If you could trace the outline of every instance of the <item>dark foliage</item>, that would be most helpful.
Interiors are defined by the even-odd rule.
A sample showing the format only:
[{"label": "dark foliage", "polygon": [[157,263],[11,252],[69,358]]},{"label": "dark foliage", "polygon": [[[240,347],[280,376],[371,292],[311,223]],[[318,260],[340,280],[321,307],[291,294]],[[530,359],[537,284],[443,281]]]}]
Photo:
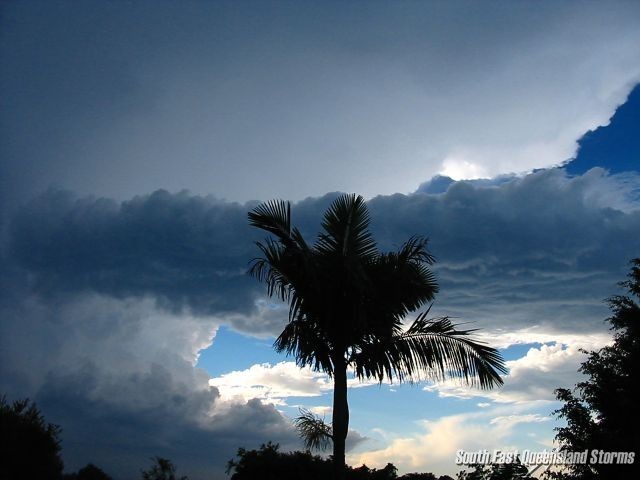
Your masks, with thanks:
[{"label": "dark foliage", "polygon": [[231,475],[231,480],[249,480],[253,479],[276,480],[296,480],[300,478],[311,480],[331,478],[333,469],[330,460],[317,456],[312,455],[309,451],[305,452],[300,451],[285,453],[279,451],[279,445],[268,442],[256,450],[247,450],[243,448],[238,449],[237,458],[229,461],[227,465],[227,473]]},{"label": "dark foliage", "polygon": [[187,476],[176,477],[176,468],[170,460],[160,457],[155,457],[151,459],[153,463],[151,468],[140,473],[143,480],[188,480]]},{"label": "dark foliage", "polygon": [[347,467],[347,471],[346,478],[349,480],[392,480],[397,479],[397,469],[393,464],[389,463],[382,469],[370,469],[365,465],[355,468]]},{"label": "dark foliage", "polygon": [[572,465],[567,471],[550,473],[549,477],[565,480],[577,480],[625,478],[639,478],[640,471],[638,467],[640,448],[640,414],[638,408],[640,381],[640,307],[636,301],[640,296],[640,257],[632,261],[629,279],[619,285],[627,290],[628,295],[618,295],[607,299],[613,315],[607,319],[614,333],[614,344],[590,353],[587,360],[583,362],[579,370],[587,377],[585,381],[578,383],[574,391],[563,389],[556,390],[557,398],[565,403],[555,414],[566,421],[568,426],[557,429],[556,439],[565,451],[603,450],[613,452],[635,451],[635,462],[631,465],[605,464]]},{"label": "dark foliage", "polygon": [[[237,458],[229,461],[227,467],[227,473],[231,476],[231,480],[325,480],[332,477],[333,468],[331,459],[312,454],[308,451],[280,452],[279,445],[270,442],[255,450],[247,450],[241,447],[237,453]],[[398,477],[396,467],[390,463],[381,469],[371,469],[365,465],[355,468],[346,466],[346,480],[454,480],[449,477],[437,477],[430,473],[412,473]]]},{"label": "dark foliage", "polygon": [[519,457],[516,461],[507,463],[496,463],[487,465],[477,464],[470,465],[471,470],[462,470],[457,475],[457,480],[534,480],[534,477],[529,475],[527,467],[521,463]]},{"label": "dark foliage", "polygon": [[67,474],[63,475],[63,480],[112,480],[110,476],[106,474],[103,470],[90,463],[83,467],[76,473]]},{"label": "dark foliage", "polygon": [[63,463],[59,455],[60,449],[60,427],[51,423],[47,423],[35,404],[26,399],[16,401],[11,404],[7,403],[6,398],[1,395],[0,400],[0,475],[2,479],[20,480],[47,479],[60,479],[62,475]]},{"label": "dark foliage", "polygon": [[413,473],[408,473],[398,478],[398,480],[454,480],[453,478],[447,475],[437,476],[435,474],[427,472],[423,473],[411,472]]}]

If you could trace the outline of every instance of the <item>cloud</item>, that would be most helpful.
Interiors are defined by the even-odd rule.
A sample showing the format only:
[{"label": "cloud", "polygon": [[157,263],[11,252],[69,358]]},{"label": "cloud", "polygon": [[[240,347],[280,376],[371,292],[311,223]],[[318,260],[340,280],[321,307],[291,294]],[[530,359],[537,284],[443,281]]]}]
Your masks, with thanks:
[{"label": "cloud", "polygon": [[[327,374],[299,367],[293,362],[282,361],[274,365],[267,363],[253,365],[247,369],[240,371],[234,371],[209,379],[209,384],[219,389],[221,396],[228,400],[235,400],[246,401],[253,398],[257,398],[269,403],[277,405],[286,405],[286,397],[316,397],[333,390],[333,383]],[[350,375],[348,381],[348,388],[360,388],[380,384],[373,379],[361,381]],[[326,412],[328,407],[315,407],[310,410]]]},{"label": "cloud", "polygon": [[127,403],[98,395],[94,391],[95,384],[104,382],[90,373],[74,375],[51,376],[34,399],[49,420],[63,425],[63,456],[67,470],[78,469],[89,461],[99,464],[116,478],[132,478],[139,475],[139,469],[147,464],[148,458],[158,455],[170,458],[178,465],[180,472],[196,479],[213,478],[225,479],[224,469],[226,462],[234,456],[238,447],[255,448],[268,440],[279,442],[284,449],[300,448],[300,443],[291,426],[273,406],[262,404],[258,399],[242,404],[226,405],[220,402],[213,388],[205,397],[192,390],[172,390],[167,382],[171,373],[160,366],[156,366],[145,375],[136,375],[128,378],[112,379],[111,392],[114,397],[136,391],[137,397],[146,399],[143,406]]},{"label": "cloud", "polygon": [[63,455],[67,470],[76,469],[91,461],[100,465],[116,478],[130,478],[137,475],[150,456],[159,455],[171,458],[192,478],[224,478],[224,466],[240,446],[255,448],[267,440],[279,441],[284,449],[300,448],[299,441],[289,421],[271,406],[256,399],[230,403],[221,398],[218,389],[209,385],[209,374],[194,367],[199,351],[211,345],[218,327],[214,320],[206,321],[185,315],[179,316],[157,309],[153,300],[116,299],[93,293],[49,303],[30,296],[20,303],[5,301],[0,306],[2,347],[0,351],[0,376],[5,394],[11,399],[28,396],[35,400],[49,421],[62,425]]},{"label": "cloud", "polygon": [[[3,236],[0,278],[0,377],[8,395],[36,397],[48,418],[64,425],[69,467],[79,466],[93,445],[104,463],[123,473],[136,464],[132,456],[147,457],[159,453],[131,446],[131,461],[118,463],[118,443],[130,441],[155,447],[178,445],[175,458],[196,469],[203,464],[219,469],[238,446],[251,447],[270,439],[292,446],[297,440],[288,422],[269,403],[283,402],[290,394],[316,395],[331,387],[325,378],[284,363],[217,377],[219,388],[210,387],[207,374],[194,366],[200,351],[211,345],[221,324],[258,337],[277,334],[286,318],[286,307],[266,300],[264,288],[244,273],[256,251],[252,242],[262,234],[247,227],[246,213],[255,203],[239,204],[189,194],[160,191],[123,202],[50,190],[11,215]],[[535,342],[546,343],[510,364],[511,376],[495,401],[521,402],[537,397],[549,398],[552,388],[572,383],[580,357],[576,347],[600,345],[609,337],[602,321],[609,314],[601,299],[617,292],[614,284],[625,276],[627,260],[638,255],[640,220],[637,195],[638,176],[593,170],[572,178],[560,170],[542,171],[496,184],[455,182],[444,193],[380,196],[370,201],[373,234],[382,249],[394,249],[413,234],[428,234],[438,262],[434,268],[442,287],[433,314],[448,314],[482,329],[483,338],[498,346]],[[293,217],[306,237],[314,238],[323,211],[336,193],[295,203]],[[418,463],[418,451],[397,447],[398,461],[409,466]],[[441,425],[467,435],[461,423],[454,418]],[[236,390],[244,401],[227,401],[226,386]],[[218,457],[205,457],[206,445],[220,445]],[[191,458],[186,454],[192,438],[201,440]],[[184,441],[171,436],[170,429],[185,433]],[[421,444],[436,441],[427,433]]]},{"label": "cloud", "polygon": [[504,378],[504,384],[501,388],[489,391],[484,391],[467,387],[452,381],[442,382],[424,387],[425,391],[435,391],[442,397],[472,398],[477,397],[487,398],[499,403],[516,403],[529,402],[537,400],[555,400],[555,388],[572,388],[583,377],[577,370],[586,357],[582,350],[594,350],[605,346],[609,341],[601,344],[585,343],[575,343],[567,345],[556,343],[529,349],[525,356],[505,362],[509,372]]},{"label": "cloud", "polygon": [[[640,210],[635,192],[640,181],[636,173],[609,175],[600,168],[570,179],[563,171],[553,169],[490,186],[456,182],[442,195],[423,194],[380,196],[370,201],[372,230],[382,249],[394,249],[413,234],[430,235],[432,249],[438,260],[435,269],[443,290],[434,309],[495,332],[512,332],[527,328],[530,336],[556,334],[576,331],[579,323],[581,333],[602,333],[606,309],[601,299],[616,292],[615,283],[623,277],[627,261],[640,251],[640,244],[635,233],[640,227]],[[49,191],[13,216],[8,233],[7,260],[24,278],[26,290],[49,300],[89,292],[120,299],[152,298],[160,309],[204,318],[213,317],[246,332],[265,335],[278,333],[287,314],[277,303],[263,302],[264,288],[245,274],[250,260],[257,253],[253,241],[262,235],[247,225],[246,212],[256,204],[241,205],[183,193],[173,194],[161,191],[120,203],[104,199],[76,198],[68,193]],[[336,195],[332,194],[294,204],[294,221],[307,237],[314,238],[323,210]]]},{"label": "cloud", "polygon": [[316,406],[308,408],[310,411],[315,414],[324,417],[329,416],[332,414],[333,408],[329,406]]},{"label": "cloud", "polygon": [[589,350],[600,348],[611,342],[611,334],[606,330],[589,333],[561,331],[561,332],[549,330],[538,325],[510,330],[498,329],[492,332],[480,331],[476,332],[476,338],[497,348],[507,348],[513,345],[524,345],[536,343],[550,344],[554,344],[575,346]]},{"label": "cloud", "polygon": [[581,347],[576,345],[564,346],[556,343],[552,345],[544,345],[539,348],[531,348],[524,357],[506,363],[509,370],[508,378],[505,382],[505,387],[496,393],[495,400],[503,402],[548,399],[554,399],[553,392],[555,388],[572,388],[581,376],[577,372],[580,363],[585,360],[585,356],[581,351]]},{"label": "cloud", "polygon": [[640,181],[637,174],[609,175],[601,169],[593,169],[581,176],[570,178],[561,170],[553,169],[539,172],[495,186],[484,186],[463,182],[454,183],[442,195],[418,194],[374,198],[370,203],[375,237],[383,248],[395,248],[401,240],[419,232],[431,237],[430,246],[438,261],[434,267],[442,288],[433,311],[454,316],[461,322],[473,321],[474,325],[490,333],[513,332],[528,327],[530,336],[575,332],[592,333],[605,331],[602,321],[608,314],[602,299],[616,292],[615,283],[624,277],[626,263],[640,251],[640,242],[633,232],[640,228],[640,212],[636,189]]},{"label": "cloud", "polygon": [[295,362],[281,362],[274,365],[268,364],[256,364],[243,371],[233,371],[209,380],[209,384],[219,389],[223,397],[231,399],[236,398],[245,399],[258,398],[282,406],[286,397],[309,397],[318,396],[325,392],[332,390],[333,386],[326,374],[316,372],[296,366]]},{"label": "cloud", "polygon": [[5,8],[2,23],[6,35],[0,49],[4,66],[0,81],[8,102],[2,110],[3,140],[0,144],[3,204],[16,205],[52,185],[121,200],[162,187],[174,191],[184,188],[240,201],[282,196],[296,200],[334,190],[358,191],[368,196],[414,191],[420,181],[443,172],[459,177],[529,171],[563,162],[574,155],[580,135],[606,122],[640,77],[638,4],[619,1],[616,5],[539,2],[534,13],[526,3],[504,2],[480,6],[473,2],[415,3],[399,6],[382,3],[369,6],[365,15],[359,7],[322,3],[303,10],[285,2],[274,7],[255,2],[239,5],[213,1],[186,8],[175,3],[140,1],[135,6],[94,2],[84,5],[12,3]]},{"label": "cloud", "polygon": [[[308,368],[300,368],[293,362],[280,362],[274,365],[267,363],[253,365],[249,368],[241,371],[233,371],[209,380],[209,384],[218,390],[222,399],[232,403],[244,403],[259,400],[267,404],[278,406],[295,406],[288,404],[288,397],[317,397],[333,391],[333,382],[325,373],[315,372]],[[355,430],[349,429],[346,443],[347,452],[365,443],[369,438]],[[309,407],[298,405],[297,406],[306,408],[314,413],[331,422],[332,407],[324,406],[317,406]],[[363,383],[351,378],[348,385],[352,388],[371,385],[374,383]]]},{"label": "cloud", "polygon": [[[178,311],[185,305],[195,312],[249,311],[252,306],[251,285],[246,274],[252,236],[246,220],[247,207],[217,201],[212,198],[192,197],[185,192],[173,195],[161,190],[150,195],[138,197],[121,204],[105,199],[78,199],[66,192],[50,191],[29,204],[13,221],[13,238],[11,252],[26,268],[48,273],[35,287],[41,293],[90,290],[116,297],[142,296],[150,292],[166,307]],[[236,290],[232,296],[226,293],[231,290]],[[249,240],[239,244],[238,239]]]},{"label": "cloud", "polygon": [[523,415],[511,415],[501,416],[495,417],[490,420],[490,425],[498,425],[502,428],[509,429],[518,424],[523,423],[534,423],[547,422],[551,420],[550,416],[545,416],[538,414],[525,414]]},{"label": "cloud", "polygon": [[[280,331],[287,309],[264,299],[264,288],[244,274],[260,234],[247,226],[246,213],[254,204],[219,200],[283,197],[303,200],[294,205],[294,219],[307,237],[315,235],[323,210],[337,194],[305,198],[337,190],[355,190],[369,196],[415,190],[420,181],[440,171],[456,177],[490,176],[560,163],[575,154],[576,141],[586,130],[604,124],[640,76],[638,8],[633,2],[610,5],[525,5],[411,5],[392,9],[376,4],[364,14],[359,7],[310,7],[211,4],[195,8],[143,1],[133,5],[14,3],[3,9],[0,84],[7,100],[0,114],[0,382],[11,397],[35,397],[48,419],[62,424],[67,467],[78,468],[90,459],[129,479],[150,455],[167,455],[193,479],[219,473],[238,445],[251,448],[268,439],[293,447],[297,441],[288,421],[271,406],[293,392],[311,395],[328,387],[322,377],[295,371],[289,365],[255,368],[253,381],[265,388],[245,390],[248,372],[226,378],[245,401],[229,401],[195,365],[199,352],[212,344],[220,324],[264,338]],[[557,170],[481,182],[433,182],[411,195],[379,196],[370,201],[374,233],[383,249],[395,248],[412,234],[430,235],[442,291],[433,312],[472,322],[497,346],[528,342],[548,343],[514,362],[502,399],[512,402],[548,394],[551,382],[568,381],[580,343],[601,344],[607,311],[600,299],[614,293],[628,260],[639,254],[638,176],[594,170],[572,178]],[[489,432],[499,436],[520,423],[512,418],[466,429],[465,418],[448,417],[430,424],[422,436],[389,446],[408,465],[419,464],[418,444],[443,457],[459,438],[473,443]],[[219,197],[167,192],[187,188],[202,195],[214,190]],[[452,442],[436,443],[438,436],[450,432]]]},{"label": "cloud", "polygon": [[419,430],[406,435],[391,437],[382,449],[351,453],[349,460],[355,464],[364,463],[372,467],[382,467],[391,459],[401,472],[427,471],[440,475],[446,474],[452,475],[463,467],[455,465],[456,451],[463,450],[471,452],[485,449],[492,453],[494,449],[506,451],[514,449],[512,436],[518,426],[543,423],[549,420],[548,416],[526,412],[532,409],[533,405],[521,406],[522,413],[517,411],[504,415],[501,408],[485,409],[478,412],[447,415],[435,420],[422,420],[417,422]]}]

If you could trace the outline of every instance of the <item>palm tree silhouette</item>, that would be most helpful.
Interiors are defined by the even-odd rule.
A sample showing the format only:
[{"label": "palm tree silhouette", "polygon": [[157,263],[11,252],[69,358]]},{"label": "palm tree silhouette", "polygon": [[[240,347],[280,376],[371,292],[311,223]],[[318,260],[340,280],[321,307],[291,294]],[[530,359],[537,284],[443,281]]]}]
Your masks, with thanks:
[{"label": "palm tree silhouette", "polygon": [[313,246],[307,243],[297,228],[292,227],[290,203],[279,200],[265,202],[249,212],[249,223],[274,235],[263,242],[256,242],[263,256],[253,259],[250,274],[267,284],[268,296],[275,296],[290,304],[288,323],[273,345],[277,351],[293,355],[298,365],[327,373],[334,381],[331,439],[333,443],[333,459],[336,479],[345,479],[345,440],[348,432],[349,414],[347,394],[347,370],[351,367],[357,378],[396,381],[442,380],[452,377],[486,390],[502,383],[500,373],[506,372],[503,360],[497,350],[469,338],[470,330],[457,330],[448,318],[427,319],[428,310],[418,316],[406,330],[403,325],[405,316],[433,300],[439,286],[429,267],[435,260],[427,249],[427,239],[413,236],[397,252],[381,253],[369,232],[369,214],[363,197],[352,194],[338,197],[324,214],[321,232]]}]

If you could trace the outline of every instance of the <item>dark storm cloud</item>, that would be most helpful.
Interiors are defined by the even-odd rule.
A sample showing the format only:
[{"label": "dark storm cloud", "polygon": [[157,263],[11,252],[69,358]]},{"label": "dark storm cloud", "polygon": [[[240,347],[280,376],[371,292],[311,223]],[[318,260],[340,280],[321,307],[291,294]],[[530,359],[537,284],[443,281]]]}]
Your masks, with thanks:
[{"label": "dark storm cloud", "polygon": [[602,299],[616,292],[615,283],[624,273],[628,260],[640,253],[640,215],[637,189],[639,180],[636,174],[609,176],[600,168],[570,180],[562,170],[552,169],[489,187],[475,186],[470,182],[455,182],[444,194],[379,197],[370,202],[377,239],[388,248],[402,238],[418,232],[431,236],[431,247],[437,258],[436,270],[441,282],[442,292],[437,301],[438,310],[461,317],[462,321],[475,320],[483,327],[511,329],[543,325],[556,330],[597,329],[607,312]]},{"label": "dark storm cloud", "polygon": [[5,211],[53,186],[122,200],[161,188],[209,193],[236,200],[266,199],[279,194],[296,199],[333,190],[355,190],[367,195],[413,191],[421,181],[441,171],[458,178],[524,171],[559,163],[574,155],[577,138],[587,129],[603,124],[638,79],[638,5],[633,1],[605,5],[546,2],[528,3],[416,2],[392,5],[386,2],[276,2],[175,2],[163,1],[3,2],[0,41],[2,107],[0,111],[0,201]]},{"label": "dark storm cloud", "polygon": [[10,251],[12,256],[25,269],[39,273],[34,289],[45,296],[57,293],[91,291],[120,298],[150,294],[165,307],[178,311],[185,307],[198,314],[252,311],[256,287],[246,274],[251,256],[254,233],[250,231],[246,218],[247,206],[216,201],[211,198],[193,197],[186,193],[172,194],[161,190],[120,204],[106,199],[78,199],[66,192],[50,191],[32,202],[13,219]]},{"label": "dark storm cloud", "polygon": [[[46,414],[65,426],[66,458],[74,468],[92,458],[125,473],[142,458],[163,452],[194,473],[220,468],[240,444],[252,447],[271,439],[290,445],[293,437],[287,422],[271,407],[254,402],[238,405],[222,402],[208,383],[208,374],[194,367],[199,351],[208,346],[222,323],[252,334],[276,333],[286,318],[286,310],[259,307],[264,288],[246,275],[247,262],[257,253],[252,241],[263,236],[247,226],[246,212],[255,204],[242,205],[188,194],[159,191],[124,202],[95,198],[79,198],[66,192],[50,191],[19,210],[11,219],[3,249],[0,302],[0,376],[5,390],[14,397],[28,395],[40,400]],[[383,250],[396,248],[412,234],[428,235],[438,262],[435,267],[442,288],[433,313],[454,315],[493,334],[493,343],[542,341],[603,331],[602,320],[608,313],[601,299],[616,292],[615,283],[624,276],[629,258],[640,255],[640,213],[637,189],[640,181],[636,173],[609,175],[599,168],[573,178],[558,168],[492,184],[456,182],[443,193],[381,196],[369,201],[374,235]],[[295,203],[293,210],[294,221],[309,239],[316,234],[322,213],[337,193]]]},{"label": "dark storm cloud", "polygon": [[[391,10],[383,3],[345,5],[280,3],[276,9],[258,2],[46,2],[4,2],[0,19],[0,90],[0,385],[11,398],[35,397],[48,419],[63,425],[63,453],[69,469],[92,461],[124,479],[135,477],[151,455],[166,455],[194,480],[219,473],[238,446],[255,447],[268,439],[298,447],[289,422],[272,407],[253,400],[244,404],[225,403],[196,364],[198,352],[209,346],[222,323],[249,334],[276,334],[286,317],[286,311],[261,307],[264,288],[245,274],[249,261],[257,252],[252,241],[263,236],[247,226],[246,212],[253,206],[177,192],[182,188],[243,200],[281,195],[296,199],[334,189],[355,190],[368,194],[411,190],[435,172],[480,166],[489,175],[548,165],[568,158],[584,130],[604,123],[638,76],[638,6],[632,2],[605,6],[546,3],[479,6],[471,2],[438,6],[403,5]],[[374,233],[383,249],[395,248],[412,234],[430,235],[441,289],[434,313],[455,315],[488,330],[510,332],[533,326],[545,334],[599,331],[607,312],[600,299],[613,293],[629,258],[640,255],[637,175],[610,176],[596,170],[569,180],[561,171],[540,172],[522,179],[466,183],[432,182],[413,195],[380,196],[370,201]],[[295,203],[293,220],[311,238],[335,193]]]},{"label": "dark storm cloud", "polygon": [[[176,194],[160,191],[120,203],[108,199],[79,198],[68,192],[50,190],[25,206],[10,220],[7,263],[18,273],[29,273],[29,289],[43,298],[71,296],[91,292],[122,299],[152,297],[159,308],[177,313],[182,312],[201,316],[214,315],[236,318],[241,329],[254,333],[278,326],[273,323],[263,326],[247,324],[247,317],[257,312],[255,300],[263,295],[264,289],[247,274],[251,259],[259,253],[253,242],[266,236],[248,225],[247,213],[256,203],[241,204],[219,201],[212,197],[193,196],[185,192]],[[305,200],[295,205],[301,229],[309,236],[315,235],[318,222],[323,212],[337,194],[329,194],[322,198]]]},{"label": "dark storm cloud", "polygon": [[208,385],[209,376],[202,370],[194,367],[197,352],[209,345],[217,327],[215,322],[164,314],[151,302],[139,299],[134,302],[78,292],[73,296],[39,298],[22,289],[24,284],[3,291],[0,306],[0,376],[3,393],[13,399],[27,396],[35,400],[47,419],[62,426],[62,455],[68,471],[77,469],[89,462],[95,462],[119,480],[137,477],[139,469],[146,466],[150,457],[159,455],[171,458],[193,479],[224,478],[224,466],[240,446],[254,448],[269,440],[280,442],[284,448],[299,448],[299,442],[290,422],[272,407],[254,399],[246,403],[221,402],[217,389]]},{"label": "dark storm cloud", "polygon": [[[141,468],[148,465],[150,457],[157,455],[172,459],[179,467],[179,472],[195,479],[224,478],[225,463],[234,456],[238,447],[255,448],[268,440],[280,443],[283,449],[300,448],[298,437],[290,424],[272,405],[264,405],[258,400],[251,400],[244,404],[229,405],[217,413],[211,414],[218,398],[216,390],[196,392],[188,389],[177,389],[171,373],[159,365],[155,365],[145,374],[112,379],[109,392],[97,392],[100,382],[89,368],[75,374],[50,375],[34,398],[49,420],[64,426],[62,435],[65,464],[68,470],[78,469],[90,461],[103,467],[116,478],[136,478]],[[132,391],[145,400],[142,406],[130,399],[114,402],[113,398],[130,395]]]},{"label": "dark storm cloud", "polygon": [[[494,326],[514,325],[551,322],[562,328],[548,310],[533,319],[531,310],[560,307],[568,329],[576,326],[568,318],[601,303],[632,256],[637,255],[640,247],[636,233],[640,227],[637,198],[633,197],[638,180],[633,173],[610,176],[596,168],[581,176],[569,179],[562,170],[549,170],[487,186],[463,182],[453,183],[445,193],[437,195],[419,193],[376,198],[370,201],[374,232],[382,249],[396,248],[412,234],[431,236],[431,247],[440,262],[435,267],[443,285],[438,305],[488,321],[501,308],[516,316],[508,320],[501,314],[491,320]],[[262,237],[247,226],[246,213],[254,204],[241,205],[182,193],[174,194],[160,191],[119,204],[105,199],[77,199],[67,193],[50,192],[32,202],[12,219],[8,250],[15,265],[29,273],[32,291],[43,297],[91,292],[118,298],[154,298],[158,307],[174,312],[231,318],[239,328],[255,333],[279,326],[273,318],[264,324],[255,302],[264,293],[262,287],[245,274],[250,260],[257,252],[252,240]],[[316,199],[308,199],[294,205],[294,220],[308,237],[315,236],[322,213],[335,194]],[[512,313],[515,305],[522,307],[523,313]]]}]

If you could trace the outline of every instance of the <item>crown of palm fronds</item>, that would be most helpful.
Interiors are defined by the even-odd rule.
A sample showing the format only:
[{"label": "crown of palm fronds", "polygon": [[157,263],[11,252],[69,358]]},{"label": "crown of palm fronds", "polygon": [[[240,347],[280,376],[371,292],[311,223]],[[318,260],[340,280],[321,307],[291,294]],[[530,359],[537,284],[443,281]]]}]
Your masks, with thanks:
[{"label": "crown of palm fronds", "polygon": [[473,330],[457,330],[448,318],[427,319],[428,310],[420,315],[406,331],[403,325],[405,317],[433,299],[438,290],[437,280],[428,267],[435,261],[427,248],[427,238],[413,236],[396,252],[380,253],[369,231],[369,215],[364,198],[354,195],[344,195],[337,198],[325,213],[322,225],[323,231],[313,246],[308,245],[298,230],[291,227],[291,208],[287,202],[276,200],[262,204],[249,213],[249,223],[275,236],[257,244],[263,256],[253,260],[250,273],[267,284],[268,294],[289,302],[289,322],[275,342],[275,350],[295,356],[297,364],[333,374],[334,359],[341,355],[354,369],[357,377],[403,381],[440,380],[449,377],[458,378],[481,388],[489,388],[502,384],[501,373],[507,373],[499,351],[472,339]]}]

